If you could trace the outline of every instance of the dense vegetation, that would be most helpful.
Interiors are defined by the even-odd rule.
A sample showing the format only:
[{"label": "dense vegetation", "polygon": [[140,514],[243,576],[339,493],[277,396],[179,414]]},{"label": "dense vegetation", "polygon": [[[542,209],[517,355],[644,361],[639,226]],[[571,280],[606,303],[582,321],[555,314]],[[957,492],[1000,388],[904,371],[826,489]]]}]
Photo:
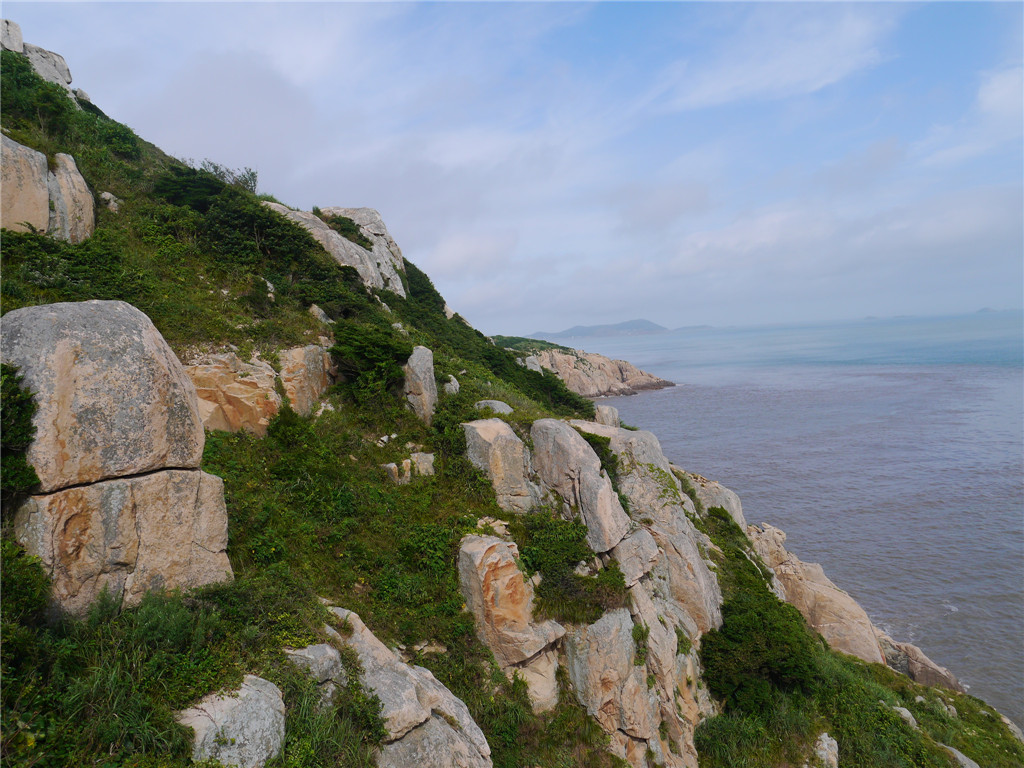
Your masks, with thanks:
[{"label": "dense vegetation", "polygon": [[[887,766],[913,768],[952,766],[950,755],[937,744],[951,745],[984,766],[1009,768],[1024,764],[1024,746],[999,724],[996,712],[975,698],[917,684],[880,665],[866,663],[829,649],[824,640],[810,629],[795,608],[779,601],[769,589],[768,571],[726,510],[712,507],[694,520],[717,545],[718,574],[724,597],[722,627],[703,636],[700,653],[706,685],[724,705],[724,714],[703,721],[695,736],[702,766],[765,768],[800,761],[820,733],[827,732],[841,744],[841,763],[866,768]],[[911,710],[921,729],[912,729],[894,710],[895,705]],[[955,703],[956,717],[947,708]],[[987,723],[984,730],[971,723]]]},{"label": "dense vegetation", "polygon": [[[620,766],[605,750],[608,738],[569,694],[546,716],[533,715],[522,680],[509,681],[477,638],[458,589],[455,561],[458,543],[484,516],[501,516],[490,485],[466,459],[462,422],[482,416],[473,403],[498,398],[516,409],[506,420],[527,441],[532,420],[549,416],[593,416],[593,404],[569,392],[558,378],[521,367],[506,346],[527,351],[558,345],[510,337],[489,340],[459,317],[446,317],[444,300],[421,269],[406,261],[404,298],[390,292],[367,293],[353,269],[337,265],[305,230],[260,204],[256,173],[205,162],[197,168],[169,157],[86,102],[78,109],[62,89],[39,80],[23,57],[4,51],[0,71],[0,118],[5,134],[48,155],[70,152],[93,191],[110,191],[121,200],[119,213],[98,206],[96,234],[73,246],[35,233],[3,232],[1,311],[35,304],[100,298],[129,301],[147,314],[178,353],[236,345],[242,358],[300,344],[325,330],[307,311],[315,303],[333,319],[333,356],[345,378],[326,398],[333,409],[314,419],[284,408],[261,440],[246,434],[210,433],[203,468],[224,478],[234,582],[185,593],[152,593],[136,608],[119,612],[111,598],[101,599],[84,620],[59,619],[48,612],[50,583],[40,564],[12,540],[8,526],[18,496],[37,482],[23,455],[31,436],[31,401],[14,369],[3,368],[3,471],[0,758],[5,765],[163,768],[190,764],[188,732],[173,720],[173,712],[251,672],[272,680],[284,690],[288,721],[287,744],[271,767],[372,765],[371,751],[383,737],[377,701],[359,686],[356,658],[345,655],[350,680],[328,709],[318,708],[315,686],[287,660],[281,649],[321,641],[327,614],[318,595],[357,612],[384,642],[401,646],[464,701],[490,741],[495,766]],[[694,518],[717,544],[726,624],[706,637],[701,651],[709,688],[724,702],[725,714],[706,721],[697,732],[704,764],[716,766],[793,764],[824,728],[851,746],[850,766],[947,765],[943,754],[877,702],[899,703],[913,710],[924,732],[992,766],[1020,765],[1021,745],[996,738],[987,708],[969,697],[956,696],[957,721],[939,703],[955,698],[828,651],[793,610],[774,599],[744,538],[719,509]],[[594,578],[575,574],[577,563],[593,560],[580,523],[541,513],[511,521],[525,570],[543,574],[537,598],[539,613],[562,620],[591,621],[626,602],[619,569],[607,566]],[[441,397],[431,428],[412,417],[399,396],[400,367],[415,343],[432,348],[439,385],[456,374],[462,391]],[[390,484],[380,465],[407,457],[410,444],[435,453],[437,474],[402,485]],[[324,216],[330,227],[365,248],[370,241],[350,218]],[[606,440],[587,436],[614,482],[618,468]]]}]

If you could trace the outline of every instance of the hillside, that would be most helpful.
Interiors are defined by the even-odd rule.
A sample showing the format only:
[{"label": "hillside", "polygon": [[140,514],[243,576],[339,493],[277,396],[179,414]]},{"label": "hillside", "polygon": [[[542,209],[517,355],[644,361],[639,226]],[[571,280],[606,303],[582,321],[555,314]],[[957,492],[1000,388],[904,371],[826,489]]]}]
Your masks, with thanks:
[{"label": "hillside", "polygon": [[[785,552],[781,531],[747,528],[735,493],[670,463],[653,434],[623,429],[613,408],[595,406],[550,371],[532,370],[447,309],[429,277],[403,256],[375,210],[326,206],[303,213],[257,193],[257,175],[206,161],[197,169],[168,156],[70,89],[70,74],[44,80],[31,50],[5,21],[0,86],[4,182],[2,249],[3,402],[2,741],[3,765],[167,767],[216,763],[279,766],[774,766],[828,763],[832,744],[846,766],[956,766],[956,751],[984,766],[1024,765],[1024,746],[990,706],[956,690],[956,680],[912,646],[877,636],[831,582]],[[808,601],[834,608],[819,627]]]},{"label": "hillside", "polygon": [[531,336],[538,339],[550,339],[555,338],[564,339],[580,337],[632,335],[642,335],[665,332],[669,329],[644,319],[637,319],[614,324],[605,324],[589,326],[576,326],[559,332],[536,332]]}]

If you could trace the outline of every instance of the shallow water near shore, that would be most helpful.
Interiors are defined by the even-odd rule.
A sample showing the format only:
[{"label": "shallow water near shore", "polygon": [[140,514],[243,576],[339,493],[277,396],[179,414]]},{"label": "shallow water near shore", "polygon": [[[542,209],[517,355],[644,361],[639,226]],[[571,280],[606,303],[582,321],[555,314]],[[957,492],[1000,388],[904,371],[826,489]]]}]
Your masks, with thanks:
[{"label": "shallow water near shore", "polygon": [[739,329],[688,329],[647,336],[579,339],[577,346],[630,362],[678,384],[673,388],[603,401],[617,407],[624,422],[656,433],[671,461],[720,482],[740,494],[749,523],[769,522],[788,532],[787,547],[803,560],[821,562],[828,576],[861,603],[873,621],[899,640],[909,640],[956,674],[968,689],[1019,723],[1024,723],[1024,340],[1020,312],[997,312],[950,318],[875,320],[829,325]]}]

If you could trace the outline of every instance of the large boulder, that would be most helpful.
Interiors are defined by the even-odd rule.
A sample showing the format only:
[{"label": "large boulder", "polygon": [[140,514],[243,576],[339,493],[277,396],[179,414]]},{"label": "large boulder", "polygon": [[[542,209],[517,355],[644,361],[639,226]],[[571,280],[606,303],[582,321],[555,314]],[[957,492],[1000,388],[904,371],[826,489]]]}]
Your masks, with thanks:
[{"label": "large boulder", "polygon": [[18,365],[39,409],[32,420],[37,432],[26,458],[36,468],[42,492],[168,468],[198,468],[205,442],[195,390],[176,357],[147,316],[127,303],[115,301],[90,301],[27,307],[10,312],[1,319],[0,355],[4,363]]},{"label": "large boulder", "polygon": [[537,489],[529,480],[531,465],[529,450],[506,422],[496,418],[472,421],[463,424],[467,445],[467,457],[473,465],[487,474],[495,490],[498,506],[507,511],[526,512],[536,504],[538,497]]},{"label": "large boulder", "polygon": [[389,290],[403,297],[406,291],[397,272],[405,269],[400,250],[388,234],[378,213],[370,209],[326,208],[320,212],[325,215],[341,215],[353,219],[373,245],[369,250],[351,241],[329,227],[322,219],[310,212],[293,210],[283,205],[265,201],[266,206],[305,228],[339,264],[355,268],[364,284],[369,288]]},{"label": "large boulder", "polygon": [[108,590],[124,607],[138,603],[146,591],[153,589],[186,589],[231,579],[232,570],[226,554],[227,522],[222,479],[196,470],[165,470],[134,477],[114,479],[29,497],[14,514],[13,535],[30,553],[39,557],[53,584],[53,599],[64,611],[81,616],[104,589]]},{"label": "large boulder", "polygon": [[493,652],[498,663],[509,676],[520,673],[527,682],[534,709],[542,712],[557,705],[557,686],[554,681],[557,665],[552,646],[565,632],[564,628],[554,621],[535,622],[533,618],[534,589],[517,565],[518,551],[513,543],[507,543],[498,537],[470,535],[461,540],[458,559],[458,569],[461,589],[468,609],[473,616],[478,637]]},{"label": "large boulder", "polygon": [[333,382],[334,371],[330,356],[325,347],[316,345],[309,345],[282,350],[278,354],[281,366],[281,378],[285,392],[294,410],[302,415],[309,415],[321,396]]},{"label": "large boulder", "polygon": [[0,135],[0,223],[4,228],[20,232],[35,231],[46,232],[50,220],[47,159],[45,155],[18,143],[4,135]]},{"label": "large boulder", "polygon": [[405,375],[404,392],[409,405],[414,412],[425,424],[430,425],[437,403],[438,398],[433,363],[433,353],[429,348],[422,346],[415,346],[412,354],[403,367]]},{"label": "large boulder", "polygon": [[331,630],[332,639],[355,650],[362,669],[360,681],[367,690],[377,696],[382,705],[381,716],[388,734],[378,756],[378,766],[416,766],[420,768],[491,768],[490,749],[482,732],[473,720],[465,704],[456,697],[425,668],[405,664],[372,633],[355,613],[333,606],[330,610],[351,629],[347,637]]},{"label": "large boulder", "polygon": [[578,509],[587,527],[587,544],[597,553],[609,551],[622,540],[629,528],[629,519],[623,508],[607,474],[602,470],[600,461],[593,449],[581,435],[566,422],[555,419],[539,419],[531,427],[531,436],[534,446],[534,466],[538,477],[545,488],[557,494],[569,509]]},{"label": "large boulder", "polygon": [[228,694],[213,694],[202,699],[196,706],[178,714],[178,721],[195,731],[192,756],[193,761],[215,760],[222,765],[244,768],[260,768],[280,753],[285,734],[285,709],[282,693],[276,685],[264,679],[247,674],[240,689]]},{"label": "large boulder", "polygon": [[748,526],[747,533],[758,555],[774,572],[785,594],[785,599],[799,610],[809,625],[821,634],[833,648],[868,662],[885,663],[873,626],[863,608],[848,594],[839,588],[825,576],[822,567],[816,563],[804,563],[784,548],[786,533],[765,523],[762,527]]},{"label": "large boulder", "polygon": [[618,563],[627,587],[631,587],[635,584],[654,567],[661,555],[656,541],[649,531],[643,528],[639,528],[633,532],[629,534],[611,550],[611,555]]},{"label": "large boulder", "polygon": [[888,635],[875,627],[874,632],[886,663],[889,667],[909,677],[916,682],[925,685],[942,687],[962,693],[964,688],[953,674],[946,668],[935,663],[916,645],[896,641]]},{"label": "large boulder", "polygon": [[47,186],[49,198],[49,214],[47,232],[53,237],[73,243],[79,243],[90,237],[94,231],[95,219],[94,199],[92,193],[78,169],[74,159],[70,154],[58,153],[55,157],[55,167],[47,176]]},{"label": "large boulder", "polygon": [[275,387],[277,375],[268,363],[255,358],[249,363],[242,362],[233,352],[203,356],[195,365],[186,366],[185,370],[196,389],[200,416],[205,429],[235,432],[244,430],[258,436],[264,436],[270,421],[280,410],[282,400]]}]

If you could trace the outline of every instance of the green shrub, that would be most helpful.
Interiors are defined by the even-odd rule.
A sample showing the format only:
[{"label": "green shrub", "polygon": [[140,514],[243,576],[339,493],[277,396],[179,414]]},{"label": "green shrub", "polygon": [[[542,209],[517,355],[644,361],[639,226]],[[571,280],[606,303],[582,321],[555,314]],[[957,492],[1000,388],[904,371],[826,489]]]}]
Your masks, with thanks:
[{"label": "green shrub", "polygon": [[349,323],[336,329],[334,346],[331,353],[345,382],[344,387],[358,402],[366,404],[385,398],[391,398],[392,392],[404,379],[403,365],[413,353],[412,344],[390,327],[364,323]]},{"label": "green shrub", "polygon": [[28,464],[25,453],[34,438],[36,430],[32,420],[37,408],[30,392],[22,386],[23,381],[17,367],[5,363],[0,365],[0,431],[0,487],[2,491],[2,501],[5,517],[9,507],[17,496],[27,492],[39,483],[39,479],[33,467]]}]

